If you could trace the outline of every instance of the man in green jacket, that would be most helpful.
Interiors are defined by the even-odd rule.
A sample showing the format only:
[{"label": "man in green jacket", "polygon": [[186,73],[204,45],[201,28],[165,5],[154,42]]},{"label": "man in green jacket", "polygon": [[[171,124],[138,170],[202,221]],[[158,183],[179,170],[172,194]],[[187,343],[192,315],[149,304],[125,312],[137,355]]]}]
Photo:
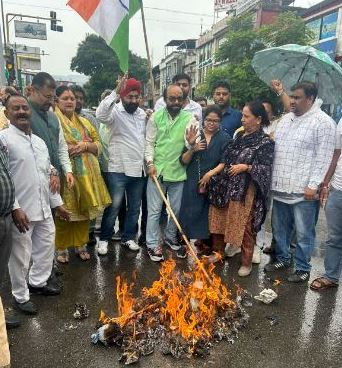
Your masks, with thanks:
[{"label": "man in green jacket", "polygon": [[70,159],[69,160],[68,148],[64,138],[64,135],[57,116],[50,110],[55,94],[56,83],[53,77],[49,73],[41,72],[34,76],[32,83],[29,89],[29,103],[32,111],[31,124],[32,132],[43,140],[47,146],[52,166],[56,169],[52,173],[50,184],[53,193],[59,190],[60,185],[59,178],[64,173],[69,188],[73,186],[74,181]]},{"label": "man in green jacket", "polygon": [[[180,163],[180,157],[186,144],[186,131],[192,124],[198,128],[198,123],[192,114],[183,110],[184,95],[180,87],[176,85],[169,85],[164,92],[164,97],[166,106],[154,113],[148,121],[146,133],[145,158],[148,169],[149,178],[147,186],[147,198],[148,214],[146,234],[146,241],[149,255],[152,261],[158,262],[164,260],[162,250],[159,244],[160,236],[160,232],[159,219],[161,214],[163,201],[152,178],[154,176],[158,177],[159,182],[164,192],[167,192],[171,206],[176,216],[178,216],[181,203],[184,182],[186,179],[186,168]],[[186,258],[186,252],[184,248],[178,244],[177,237],[177,229],[175,224],[172,219],[169,219],[165,232],[165,244],[173,250],[177,251],[177,256],[181,258]]]}]

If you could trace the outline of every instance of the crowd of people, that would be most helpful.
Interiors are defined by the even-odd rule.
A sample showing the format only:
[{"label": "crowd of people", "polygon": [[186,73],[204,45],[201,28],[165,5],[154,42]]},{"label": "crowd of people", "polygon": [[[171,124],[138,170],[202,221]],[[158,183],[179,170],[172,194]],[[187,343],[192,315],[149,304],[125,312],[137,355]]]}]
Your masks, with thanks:
[{"label": "crowd of people", "polygon": [[[216,262],[226,256],[232,257],[239,253],[242,261],[237,275],[244,277],[251,273],[253,263],[260,263],[261,251],[265,244],[265,218],[270,214],[273,235],[272,248],[274,259],[264,267],[267,273],[289,268],[291,263],[290,244],[295,243],[294,272],[287,277],[289,282],[309,281],[311,266],[310,260],[315,244],[315,231],[320,204],[325,205],[329,237],[326,246],[325,275],[311,282],[311,289],[320,290],[337,286],[341,272],[342,246],[342,161],[340,157],[342,141],[342,122],[338,126],[321,108],[322,101],[317,97],[317,86],[310,82],[299,82],[286,93],[280,81],[272,81],[272,87],[282,101],[284,113],[277,117],[271,102],[266,100],[247,101],[241,111],[231,106],[231,86],[224,80],[215,83],[212,90],[212,106],[205,97],[190,98],[191,80],[187,74],[176,75],[152,110],[145,109],[141,102],[141,83],[137,80],[123,76],[114,90],[104,90],[95,117],[84,110],[86,95],[81,86],[58,86],[51,75],[41,72],[34,77],[30,86],[21,94],[12,87],[0,88],[0,98],[3,106],[0,112],[0,279],[9,271],[15,309],[31,316],[39,312],[37,307],[30,299],[30,294],[57,295],[61,292],[60,286],[52,280],[54,262],[67,264],[72,253],[84,262],[92,257],[87,244],[96,243],[97,255],[106,256],[111,239],[119,240],[126,251],[138,251],[145,246],[151,261],[159,262],[164,259],[165,246],[181,258],[187,257],[187,249],[181,240],[175,223],[166,211],[159,188],[167,195],[171,207],[198,254],[208,262]],[[14,315],[5,315],[7,327],[14,327],[19,324]],[[95,223],[102,217],[99,235],[95,238]],[[120,225],[115,233],[117,217]]]}]

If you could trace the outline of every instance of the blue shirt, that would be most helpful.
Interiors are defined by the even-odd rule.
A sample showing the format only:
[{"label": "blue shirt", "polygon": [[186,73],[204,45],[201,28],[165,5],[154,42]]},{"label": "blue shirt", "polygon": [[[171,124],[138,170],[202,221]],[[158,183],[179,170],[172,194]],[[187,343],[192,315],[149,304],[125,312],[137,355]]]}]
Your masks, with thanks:
[{"label": "blue shirt", "polygon": [[230,137],[233,137],[236,130],[242,126],[242,121],[241,123],[242,116],[241,112],[229,106],[228,108],[223,114],[221,125],[222,129],[227,133],[228,133]]}]

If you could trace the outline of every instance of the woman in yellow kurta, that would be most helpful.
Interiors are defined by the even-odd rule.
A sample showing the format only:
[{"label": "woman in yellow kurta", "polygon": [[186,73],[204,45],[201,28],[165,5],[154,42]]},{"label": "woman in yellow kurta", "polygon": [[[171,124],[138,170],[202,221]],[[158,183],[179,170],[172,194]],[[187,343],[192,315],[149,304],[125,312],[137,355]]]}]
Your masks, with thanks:
[{"label": "woman in yellow kurta", "polygon": [[71,219],[69,223],[56,217],[56,237],[57,261],[66,264],[69,260],[68,247],[75,247],[75,253],[83,260],[91,259],[85,244],[89,241],[89,222],[93,219],[111,203],[111,199],[101,175],[100,169],[97,157],[100,152],[101,146],[99,137],[95,129],[87,119],[79,116],[75,113],[76,100],[74,94],[70,88],[66,86],[61,86],[57,88],[56,93],[58,100],[55,112],[61,124],[69,151],[75,183],[72,188],[68,188],[66,181],[63,178],[61,184],[61,194],[66,208],[71,214]]}]

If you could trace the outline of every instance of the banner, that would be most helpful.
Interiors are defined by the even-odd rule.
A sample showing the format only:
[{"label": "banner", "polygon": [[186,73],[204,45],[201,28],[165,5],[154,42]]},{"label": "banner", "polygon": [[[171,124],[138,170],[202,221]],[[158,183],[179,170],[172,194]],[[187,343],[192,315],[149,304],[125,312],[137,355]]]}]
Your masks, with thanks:
[{"label": "banner", "polygon": [[336,40],[331,40],[319,43],[319,44],[315,46],[315,47],[321,51],[325,52],[330,56],[333,61],[335,61],[337,44],[337,40],[335,39]]},{"label": "banner", "polygon": [[333,37],[336,37],[337,24],[338,16],[338,12],[335,12],[323,17],[322,20],[322,24],[321,39],[325,39]]},{"label": "banner", "polygon": [[214,9],[216,11],[231,11],[236,9],[238,4],[239,0],[215,0]]},{"label": "banner", "polygon": [[319,41],[320,39],[321,30],[322,18],[318,18],[320,19],[316,19],[307,23],[306,25],[312,33],[313,37],[313,43],[315,43]]},{"label": "banner", "polygon": [[47,35],[46,24],[44,23],[37,23],[33,22],[19,21],[15,20],[14,22],[15,30],[15,35],[16,37],[25,38],[38,39],[43,40],[47,40]]}]

